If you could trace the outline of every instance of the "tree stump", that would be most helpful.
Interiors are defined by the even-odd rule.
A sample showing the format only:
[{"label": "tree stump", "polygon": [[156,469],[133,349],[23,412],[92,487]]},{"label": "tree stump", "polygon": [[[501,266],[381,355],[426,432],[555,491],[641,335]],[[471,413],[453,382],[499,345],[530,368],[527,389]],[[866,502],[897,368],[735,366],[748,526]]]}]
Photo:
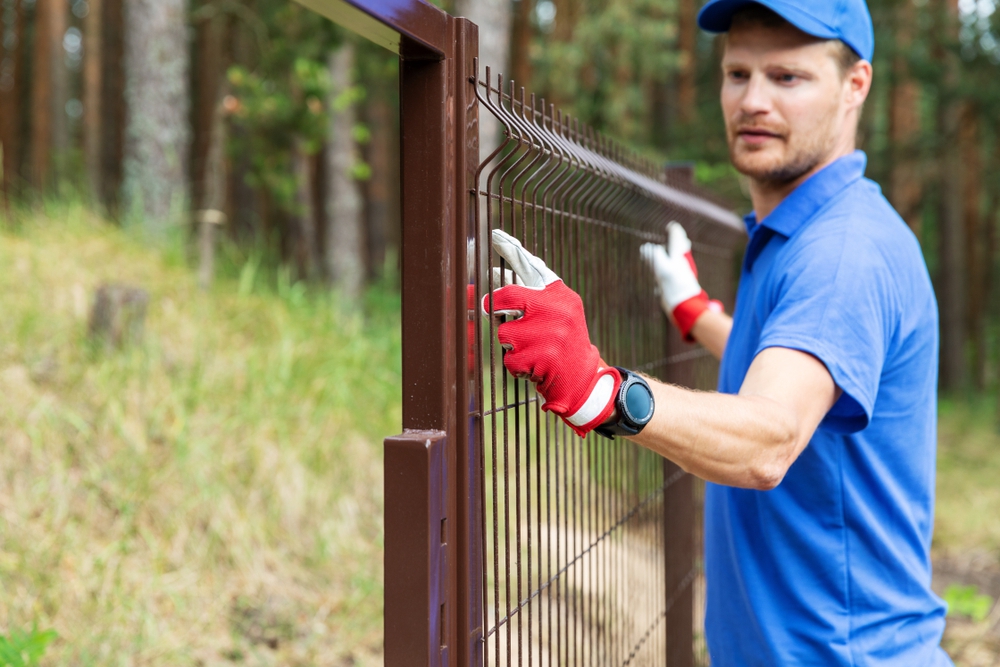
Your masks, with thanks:
[{"label": "tree stump", "polygon": [[89,325],[90,336],[96,341],[103,342],[106,347],[121,348],[127,344],[137,343],[142,340],[149,295],[145,290],[127,285],[113,284],[104,284],[97,289]]}]

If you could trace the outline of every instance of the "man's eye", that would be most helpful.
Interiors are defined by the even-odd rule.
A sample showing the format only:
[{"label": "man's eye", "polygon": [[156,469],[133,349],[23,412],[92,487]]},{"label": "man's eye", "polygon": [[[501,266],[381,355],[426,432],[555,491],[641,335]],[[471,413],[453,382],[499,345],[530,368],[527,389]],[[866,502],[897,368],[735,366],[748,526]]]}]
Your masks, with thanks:
[{"label": "man's eye", "polygon": [[744,72],[733,71],[729,73],[730,79],[737,81],[742,81],[747,79],[748,75]]},{"label": "man's eye", "polygon": [[778,82],[787,84],[796,82],[798,80],[798,76],[791,74],[780,74],[775,77]]}]

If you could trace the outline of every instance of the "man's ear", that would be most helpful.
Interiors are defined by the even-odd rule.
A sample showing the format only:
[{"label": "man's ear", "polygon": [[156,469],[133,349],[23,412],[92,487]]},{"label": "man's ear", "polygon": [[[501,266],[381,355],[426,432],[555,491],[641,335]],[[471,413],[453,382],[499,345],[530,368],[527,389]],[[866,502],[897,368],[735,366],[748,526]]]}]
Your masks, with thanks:
[{"label": "man's ear", "polygon": [[846,100],[850,108],[859,108],[863,106],[870,92],[873,78],[873,69],[871,63],[865,60],[859,60],[849,69],[845,76],[845,80],[847,99]]}]

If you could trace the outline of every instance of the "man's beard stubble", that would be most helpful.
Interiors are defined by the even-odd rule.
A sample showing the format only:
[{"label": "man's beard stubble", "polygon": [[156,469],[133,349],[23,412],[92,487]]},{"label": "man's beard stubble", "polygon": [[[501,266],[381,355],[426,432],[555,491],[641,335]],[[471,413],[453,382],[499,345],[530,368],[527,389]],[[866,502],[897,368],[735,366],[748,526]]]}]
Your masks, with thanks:
[{"label": "man's beard stubble", "polygon": [[[794,182],[813,170],[828,156],[832,149],[828,144],[832,141],[823,142],[824,132],[814,132],[813,137],[820,136],[795,150],[783,163],[755,168],[747,164],[742,164],[741,156],[756,153],[754,149],[744,149],[743,154],[737,154],[734,148],[738,139],[738,133],[729,138],[729,150],[731,162],[739,172],[765,186],[778,187]],[[753,128],[753,123],[737,123],[737,131]],[[779,133],[782,141],[788,145],[788,133],[787,129]]]}]

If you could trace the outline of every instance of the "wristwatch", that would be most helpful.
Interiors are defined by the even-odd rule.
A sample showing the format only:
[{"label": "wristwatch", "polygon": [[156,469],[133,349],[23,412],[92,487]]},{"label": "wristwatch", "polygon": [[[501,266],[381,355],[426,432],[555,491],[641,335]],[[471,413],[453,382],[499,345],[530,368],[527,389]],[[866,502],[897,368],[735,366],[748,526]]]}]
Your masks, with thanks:
[{"label": "wristwatch", "polygon": [[637,374],[620,367],[616,367],[621,375],[622,381],[615,399],[615,407],[619,421],[595,427],[594,431],[610,439],[614,439],[614,435],[633,436],[641,432],[651,419],[655,408],[653,395],[649,386],[643,378]]}]

